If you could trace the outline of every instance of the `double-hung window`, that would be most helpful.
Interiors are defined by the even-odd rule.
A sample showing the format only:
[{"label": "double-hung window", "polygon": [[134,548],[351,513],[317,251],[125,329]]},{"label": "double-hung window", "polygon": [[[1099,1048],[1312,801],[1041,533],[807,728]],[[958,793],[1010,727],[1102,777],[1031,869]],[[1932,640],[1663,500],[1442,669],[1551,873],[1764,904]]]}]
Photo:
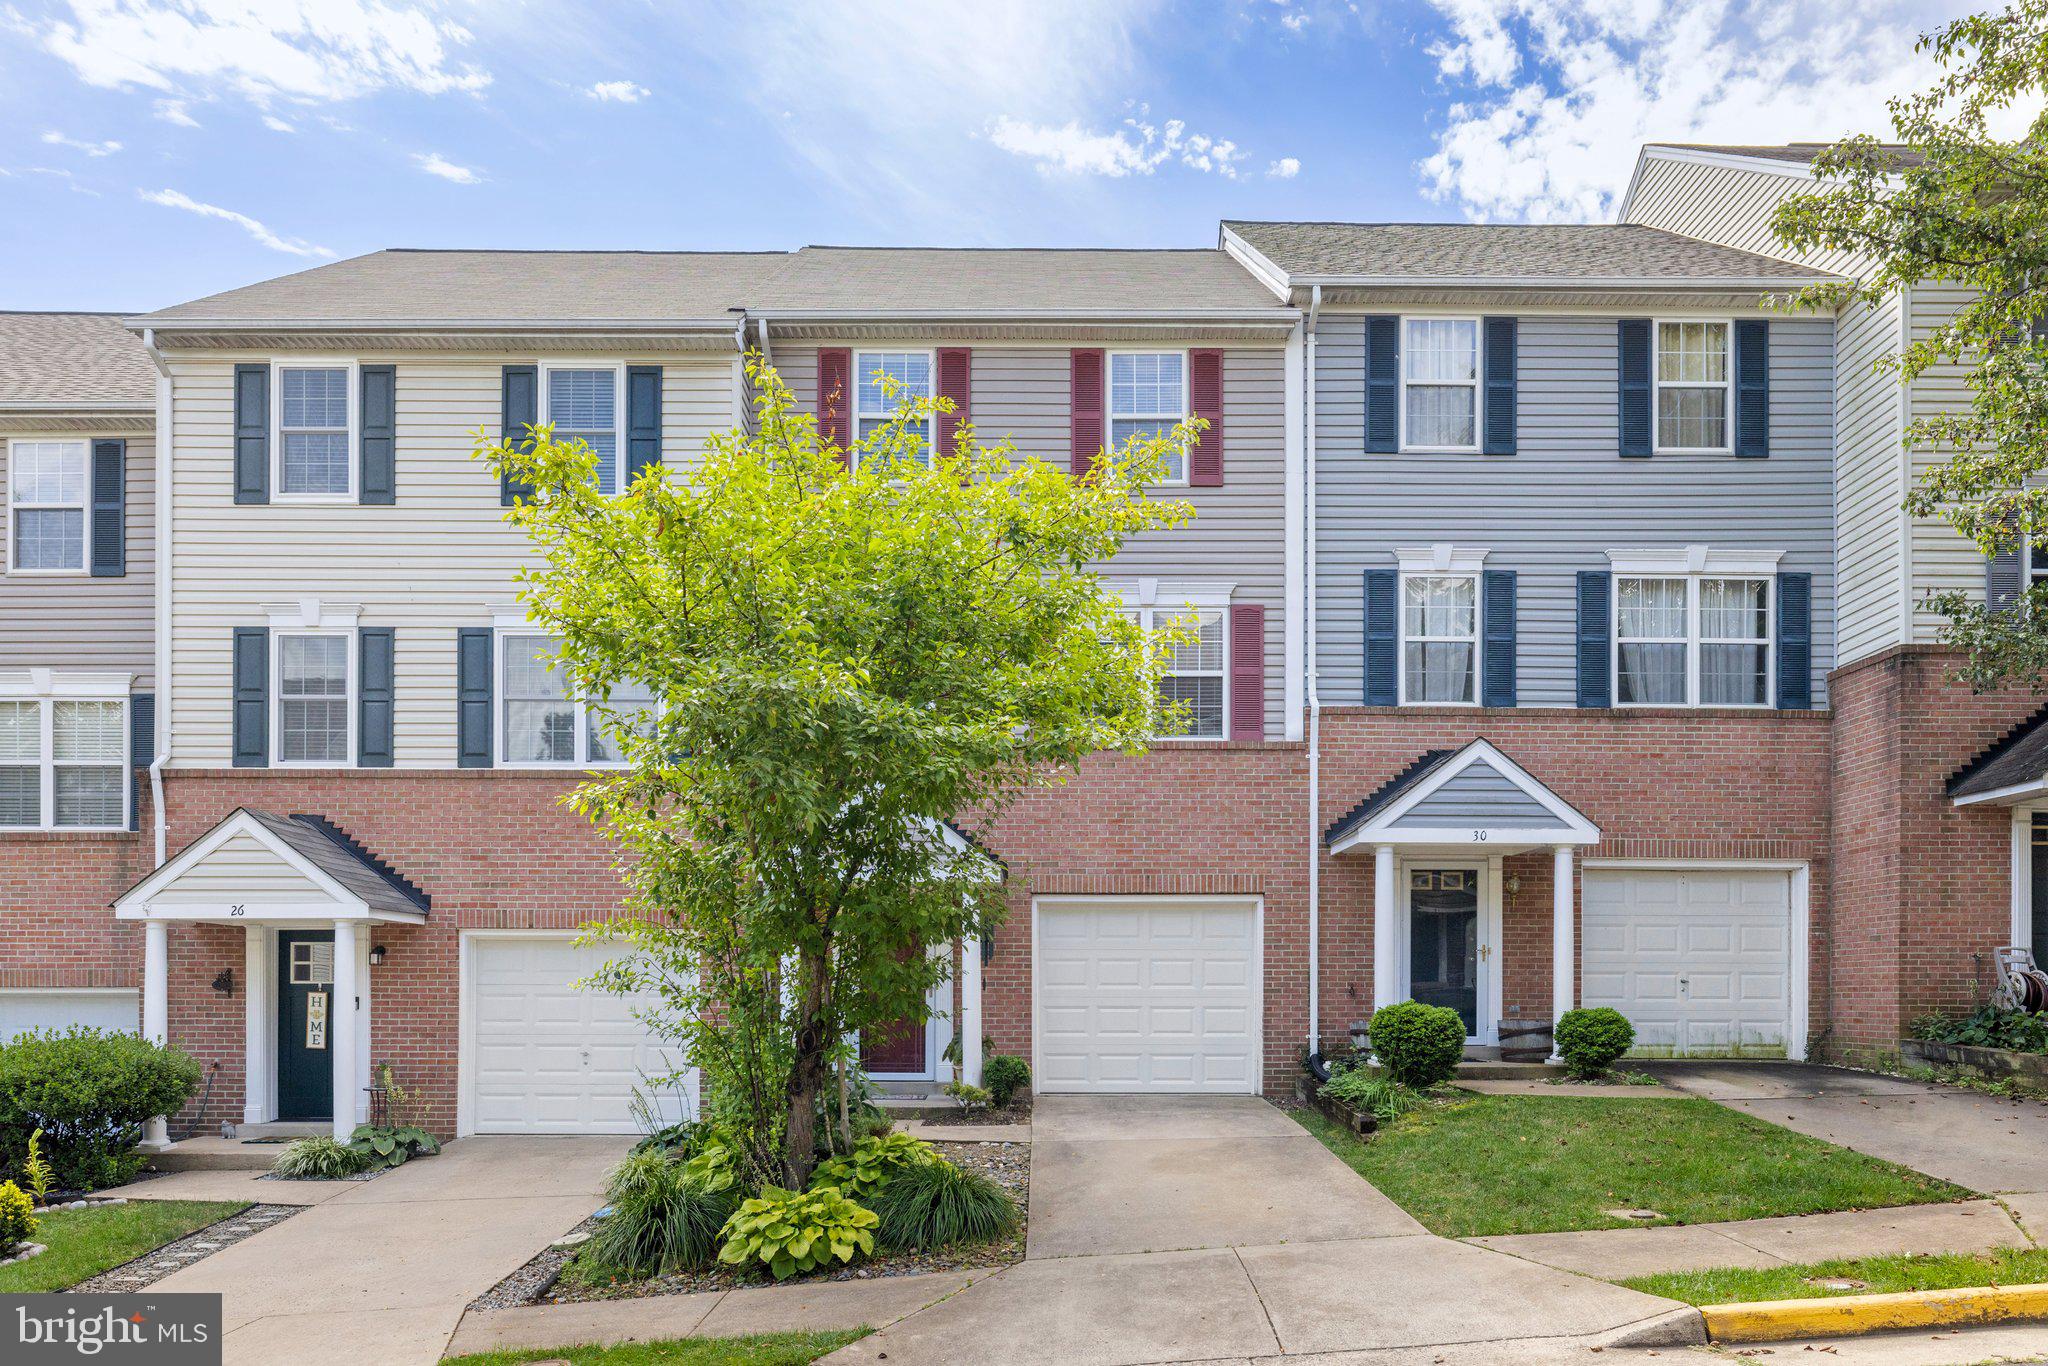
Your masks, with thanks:
[{"label": "double-hung window", "polygon": [[1655,327],[1656,450],[1661,453],[1719,453],[1729,451],[1730,351],[1731,326],[1727,321],[1659,321]]},{"label": "double-hung window", "polygon": [[274,636],[276,665],[275,754],[282,765],[347,765],[353,760],[353,633],[277,631]]},{"label": "double-hung window", "polygon": [[10,519],[9,566],[14,573],[82,573],[87,570],[86,536],[89,477],[89,443],[83,440],[15,440],[9,443],[8,498]]},{"label": "double-hung window", "polygon": [[128,786],[125,772],[128,743],[127,701],[119,697],[93,698],[42,697],[0,699],[0,829],[122,829],[127,823]]},{"label": "double-hung window", "polygon": [[624,444],[620,429],[622,370],[616,366],[545,365],[540,423],[551,427],[554,440],[559,443],[583,442],[596,454],[598,490],[605,495],[616,494],[621,486],[620,459]]},{"label": "double-hung window", "polygon": [[[1112,352],[1109,357],[1109,449],[1118,450],[1131,438],[1146,441],[1168,438],[1188,416],[1187,363],[1185,352]],[[1183,485],[1188,481],[1186,451],[1176,442],[1165,456],[1165,476],[1158,482],[1168,485]]]},{"label": "double-hung window", "polygon": [[517,766],[597,766],[621,762],[623,756],[614,731],[651,717],[655,706],[651,692],[642,685],[622,684],[599,706],[573,696],[566,670],[557,657],[558,640],[538,632],[500,631],[497,637],[501,726],[501,762]]},{"label": "double-hung window", "polygon": [[[931,399],[933,391],[933,355],[927,351],[893,352],[857,352],[854,356],[857,442],[864,446],[870,436],[895,417],[906,401]],[[930,463],[929,417],[919,416],[905,424],[905,430],[918,440],[917,458],[920,464]]]},{"label": "double-hung window", "polygon": [[1155,633],[1175,626],[1190,638],[1168,645],[1165,666],[1157,684],[1161,709],[1182,707],[1180,723],[1165,737],[1180,739],[1224,739],[1227,713],[1227,612],[1221,608],[1195,608],[1183,606],[1127,607],[1126,614],[1151,639]]},{"label": "double-hung window", "polygon": [[1615,581],[1615,701],[1623,706],[1765,707],[1771,695],[1773,578],[1766,576],[1709,575],[1617,575]]},{"label": "double-hung window", "polygon": [[352,364],[294,364],[275,367],[276,417],[276,487],[279,497],[313,500],[340,500],[354,497],[353,427],[356,416]]},{"label": "double-hung window", "polygon": [[1436,318],[1404,317],[1401,351],[1403,448],[1424,451],[1474,452],[1478,450],[1478,389],[1480,381],[1479,321],[1475,318]]},{"label": "double-hung window", "polygon": [[1402,667],[1400,700],[1403,705],[1430,704],[1472,705],[1477,701],[1478,637],[1478,577],[1476,573],[1404,573],[1401,578]]}]

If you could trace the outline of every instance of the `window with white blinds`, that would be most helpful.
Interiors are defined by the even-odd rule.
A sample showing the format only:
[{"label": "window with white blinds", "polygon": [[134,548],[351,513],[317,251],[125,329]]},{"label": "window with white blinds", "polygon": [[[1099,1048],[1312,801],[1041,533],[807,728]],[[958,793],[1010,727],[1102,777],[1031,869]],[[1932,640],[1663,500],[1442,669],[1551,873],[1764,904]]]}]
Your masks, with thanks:
[{"label": "window with white blinds", "polygon": [[0,699],[0,829],[121,829],[127,824],[129,794],[126,773],[128,742],[127,702],[123,699]]}]

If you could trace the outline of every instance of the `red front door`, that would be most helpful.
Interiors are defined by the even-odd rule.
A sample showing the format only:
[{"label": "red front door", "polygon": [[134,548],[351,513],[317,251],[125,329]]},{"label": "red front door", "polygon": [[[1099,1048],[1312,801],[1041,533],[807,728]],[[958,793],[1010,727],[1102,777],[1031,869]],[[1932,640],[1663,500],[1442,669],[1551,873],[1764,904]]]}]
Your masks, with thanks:
[{"label": "red front door", "polygon": [[[861,1043],[861,1065],[868,1073],[926,1075],[929,1071],[927,1052],[927,1029],[923,1021],[906,1018],[891,1024],[872,1028],[863,1032]],[[922,950],[910,950],[900,956],[904,962]]]}]

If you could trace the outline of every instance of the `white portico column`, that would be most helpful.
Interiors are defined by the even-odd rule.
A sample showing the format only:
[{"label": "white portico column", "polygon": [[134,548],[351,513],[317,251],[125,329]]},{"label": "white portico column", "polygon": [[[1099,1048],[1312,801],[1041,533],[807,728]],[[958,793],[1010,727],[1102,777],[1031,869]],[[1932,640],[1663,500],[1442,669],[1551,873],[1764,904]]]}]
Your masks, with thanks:
[{"label": "white portico column", "polygon": [[983,1013],[982,1004],[983,970],[980,936],[970,933],[961,940],[961,1030],[962,1080],[970,1085],[981,1085],[983,1066]]},{"label": "white portico column", "polygon": [[1406,998],[1400,980],[1400,936],[1394,847],[1381,844],[1375,848],[1373,970],[1373,1008],[1377,1010]]},{"label": "white portico column", "polygon": [[246,926],[245,931],[244,958],[245,1033],[245,1088],[243,1124],[266,1123],[270,1117],[270,1090],[275,1071],[271,1050],[273,1031],[272,958],[268,933],[262,926]]},{"label": "white portico column", "polygon": [[338,1140],[346,1141],[354,1129],[358,1088],[357,1061],[356,999],[358,992],[358,927],[354,921],[337,920],[334,925],[333,981],[327,1031],[332,1063],[332,1132]]},{"label": "white portico column", "polygon": [[[158,920],[146,921],[143,967],[142,1028],[144,1039],[160,1047],[168,1043],[168,923]],[[166,1117],[158,1116],[148,1122],[142,1147],[158,1152],[169,1146]]]},{"label": "white portico column", "polygon": [[[1553,1025],[1574,1007],[1576,958],[1573,851],[1570,845],[1554,846],[1553,933]],[[1554,1041],[1550,1061],[1562,1061]]]}]

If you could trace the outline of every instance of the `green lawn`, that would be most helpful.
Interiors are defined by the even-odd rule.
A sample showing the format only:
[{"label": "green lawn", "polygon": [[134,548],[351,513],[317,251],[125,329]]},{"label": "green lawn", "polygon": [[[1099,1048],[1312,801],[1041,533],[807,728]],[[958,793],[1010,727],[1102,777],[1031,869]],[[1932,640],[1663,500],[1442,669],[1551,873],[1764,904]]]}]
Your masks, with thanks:
[{"label": "green lawn", "polygon": [[132,1200],[125,1205],[59,1212],[38,1216],[40,1228],[31,1240],[45,1245],[49,1251],[27,1261],[0,1269],[0,1293],[24,1293],[62,1290],[247,1208],[247,1202],[217,1202]]},{"label": "green lawn", "polygon": [[[1585,1098],[1487,1095],[1463,1098],[1400,1118],[1367,1143],[1312,1111],[1296,1111],[1297,1119],[1345,1162],[1437,1234],[1458,1237],[1722,1221],[1967,1199],[1971,1192],[1907,1169],[1818,1141],[1701,1099]],[[1609,1209],[1653,1209],[1662,1216],[1653,1222],[1618,1219],[1602,1212]]]},{"label": "green lawn", "polygon": [[[1701,1305],[1987,1286],[2048,1283],[2048,1249],[2004,1249],[1982,1254],[1897,1255],[1758,1269],[1733,1268],[1646,1276],[1624,1280],[1621,1284],[1652,1294]],[[1864,1281],[1866,1288],[1829,1289],[1812,1282],[1832,1277]]]},{"label": "green lawn", "polygon": [[867,1335],[872,1330],[864,1328],[849,1331],[806,1333],[787,1333],[720,1339],[685,1339],[611,1346],[486,1353],[445,1359],[440,1366],[500,1366],[539,1361],[565,1361],[575,1366],[803,1366]]}]

